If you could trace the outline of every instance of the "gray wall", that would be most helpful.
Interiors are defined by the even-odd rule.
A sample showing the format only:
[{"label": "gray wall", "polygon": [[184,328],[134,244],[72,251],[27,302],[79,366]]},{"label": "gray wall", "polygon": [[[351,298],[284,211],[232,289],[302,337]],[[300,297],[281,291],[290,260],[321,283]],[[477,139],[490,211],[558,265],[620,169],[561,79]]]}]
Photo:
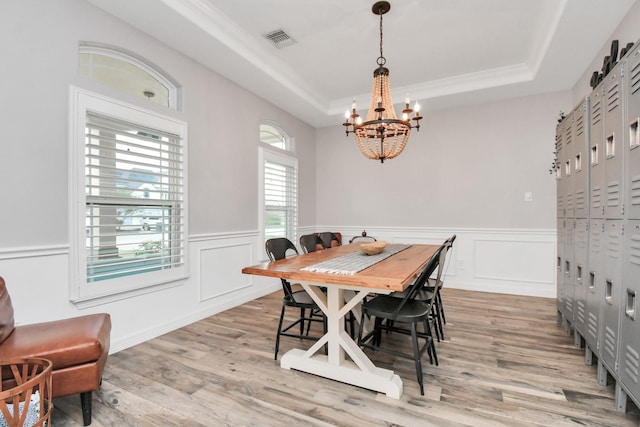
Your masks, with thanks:
[{"label": "gray wall", "polygon": [[[560,110],[572,106],[569,91],[509,100],[476,106],[430,112],[426,114],[419,132],[413,131],[405,150],[400,156],[383,164],[367,159],[360,154],[353,136],[346,138],[341,126],[319,129],[317,136],[317,170],[322,172],[318,178],[318,223],[327,225],[364,227],[379,226],[417,227],[555,229],[555,177],[548,172],[553,160],[556,121]],[[532,192],[533,202],[524,202],[524,192]]]}]

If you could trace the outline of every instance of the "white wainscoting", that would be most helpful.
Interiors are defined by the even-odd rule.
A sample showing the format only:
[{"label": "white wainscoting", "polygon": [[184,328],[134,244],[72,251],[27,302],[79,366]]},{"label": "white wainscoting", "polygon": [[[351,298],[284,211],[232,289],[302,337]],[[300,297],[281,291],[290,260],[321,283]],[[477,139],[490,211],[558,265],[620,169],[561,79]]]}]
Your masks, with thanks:
[{"label": "white wainscoting", "polygon": [[[243,267],[261,262],[264,257],[264,245],[257,231],[190,236],[188,248],[190,277],[176,286],[81,309],[69,301],[69,248],[65,245],[31,248],[7,248],[0,250],[0,273],[5,279],[13,301],[16,321],[25,324],[98,312],[109,312],[112,317],[111,353],[116,352],[230,308],[280,289],[279,279],[245,275],[240,272]],[[556,230],[533,230],[414,228],[371,228],[366,231],[380,240],[395,242],[439,244],[455,233],[457,237],[446,267],[445,283],[448,287],[490,292],[549,297],[555,298],[555,250]],[[362,230],[354,227],[300,227],[299,234],[328,230],[341,232],[345,242]]]},{"label": "white wainscoting", "polygon": [[[445,268],[446,287],[489,292],[556,298],[556,272],[555,268],[556,246],[556,229],[529,230],[517,229],[484,229],[367,227],[367,235],[391,242],[408,243],[440,244],[453,234],[457,236]],[[353,236],[361,234],[362,229],[354,227],[320,226],[312,228],[304,228],[301,233],[330,230],[342,232],[344,242],[348,242]]]}]

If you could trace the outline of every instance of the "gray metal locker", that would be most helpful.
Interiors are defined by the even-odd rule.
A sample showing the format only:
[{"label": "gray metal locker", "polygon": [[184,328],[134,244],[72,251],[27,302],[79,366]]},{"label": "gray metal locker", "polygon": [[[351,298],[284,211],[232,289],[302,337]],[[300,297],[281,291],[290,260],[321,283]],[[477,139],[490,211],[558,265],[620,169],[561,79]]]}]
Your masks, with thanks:
[{"label": "gray metal locker", "polygon": [[574,244],[574,268],[573,277],[574,293],[573,316],[573,326],[580,335],[584,338],[587,315],[587,304],[588,266],[588,257],[589,249],[588,245],[589,229],[589,223],[588,219],[580,218],[575,220],[575,226],[573,238]]},{"label": "gray metal locker", "polygon": [[625,123],[627,127],[624,144],[625,148],[626,177],[625,182],[625,205],[628,219],[640,219],[640,46],[637,46],[625,56],[625,80],[626,115],[627,119]]},{"label": "gray metal locker", "polygon": [[604,217],[610,219],[622,219],[624,211],[624,195],[623,191],[624,179],[624,152],[623,143],[624,139],[623,132],[623,81],[622,76],[625,63],[619,63],[604,79],[604,123],[603,136],[604,160],[605,164],[604,171],[605,179],[604,183],[605,197]]},{"label": "gray metal locker", "polygon": [[622,306],[620,322],[620,349],[619,380],[634,401],[638,405],[640,401],[640,312],[638,312],[638,297],[640,297],[640,220],[625,221],[623,275]]},{"label": "gray metal locker", "polygon": [[589,138],[590,142],[589,164],[590,172],[590,194],[589,201],[590,205],[589,216],[592,218],[604,218],[604,151],[602,142],[604,138],[603,115],[603,94],[604,86],[601,82],[594,90],[591,95],[589,108],[590,112]]},{"label": "gray metal locker", "polygon": [[575,144],[573,141],[573,137],[574,111],[571,111],[564,120],[564,143],[563,178],[564,182],[563,184],[565,192],[564,196],[565,218],[575,218],[575,170],[574,166]]},{"label": "gray metal locker", "polygon": [[563,286],[564,300],[564,311],[563,313],[565,320],[572,324],[574,320],[574,298],[575,284],[574,267],[575,263],[574,254],[574,242],[575,220],[571,218],[565,218],[564,237],[564,267],[564,282]]},{"label": "gray metal locker", "polygon": [[588,218],[589,210],[589,169],[588,165],[589,139],[588,114],[589,98],[587,97],[574,109],[573,114],[572,130],[573,138],[573,151],[572,155],[573,167],[573,173],[574,215],[575,218]]},{"label": "gray metal locker", "polygon": [[604,299],[604,219],[591,219],[589,222],[589,267],[588,274],[586,278],[587,284],[587,313],[584,337],[589,350],[596,352],[597,356],[600,357],[599,347],[598,343],[599,341],[601,318],[601,303]]},{"label": "gray metal locker", "polygon": [[604,281],[604,297],[601,303],[602,311],[601,345],[600,352],[601,361],[612,375],[617,379],[617,370],[620,310],[623,287],[622,283],[623,247],[623,220],[605,220],[605,255],[604,268],[605,272]]}]

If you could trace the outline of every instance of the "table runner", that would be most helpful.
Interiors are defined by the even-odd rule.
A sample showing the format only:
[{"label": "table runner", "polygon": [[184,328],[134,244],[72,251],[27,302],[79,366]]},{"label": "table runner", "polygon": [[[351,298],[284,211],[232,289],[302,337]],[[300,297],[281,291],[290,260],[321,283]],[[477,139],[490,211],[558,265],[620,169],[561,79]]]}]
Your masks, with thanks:
[{"label": "table runner", "polygon": [[388,244],[381,253],[374,255],[366,255],[360,250],[338,257],[302,268],[303,271],[338,274],[347,275],[353,275],[397,253],[412,246],[408,244]]}]

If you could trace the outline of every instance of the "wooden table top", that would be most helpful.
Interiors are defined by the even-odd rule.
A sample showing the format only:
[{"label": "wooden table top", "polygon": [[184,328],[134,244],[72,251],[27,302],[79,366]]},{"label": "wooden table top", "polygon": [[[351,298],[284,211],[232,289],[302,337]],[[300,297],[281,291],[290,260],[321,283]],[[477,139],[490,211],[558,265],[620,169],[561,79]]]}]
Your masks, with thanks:
[{"label": "wooden table top", "polygon": [[292,282],[299,281],[344,285],[391,291],[401,291],[407,288],[414,280],[440,245],[413,244],[408,248],[372,266],[353,275],[347,275],[302,271],[303,268],[359,250],[359,244],[350,244],[310,253],[272,262],[267,262],[252,266],[243,268],[241,273],[287,279]]}]

